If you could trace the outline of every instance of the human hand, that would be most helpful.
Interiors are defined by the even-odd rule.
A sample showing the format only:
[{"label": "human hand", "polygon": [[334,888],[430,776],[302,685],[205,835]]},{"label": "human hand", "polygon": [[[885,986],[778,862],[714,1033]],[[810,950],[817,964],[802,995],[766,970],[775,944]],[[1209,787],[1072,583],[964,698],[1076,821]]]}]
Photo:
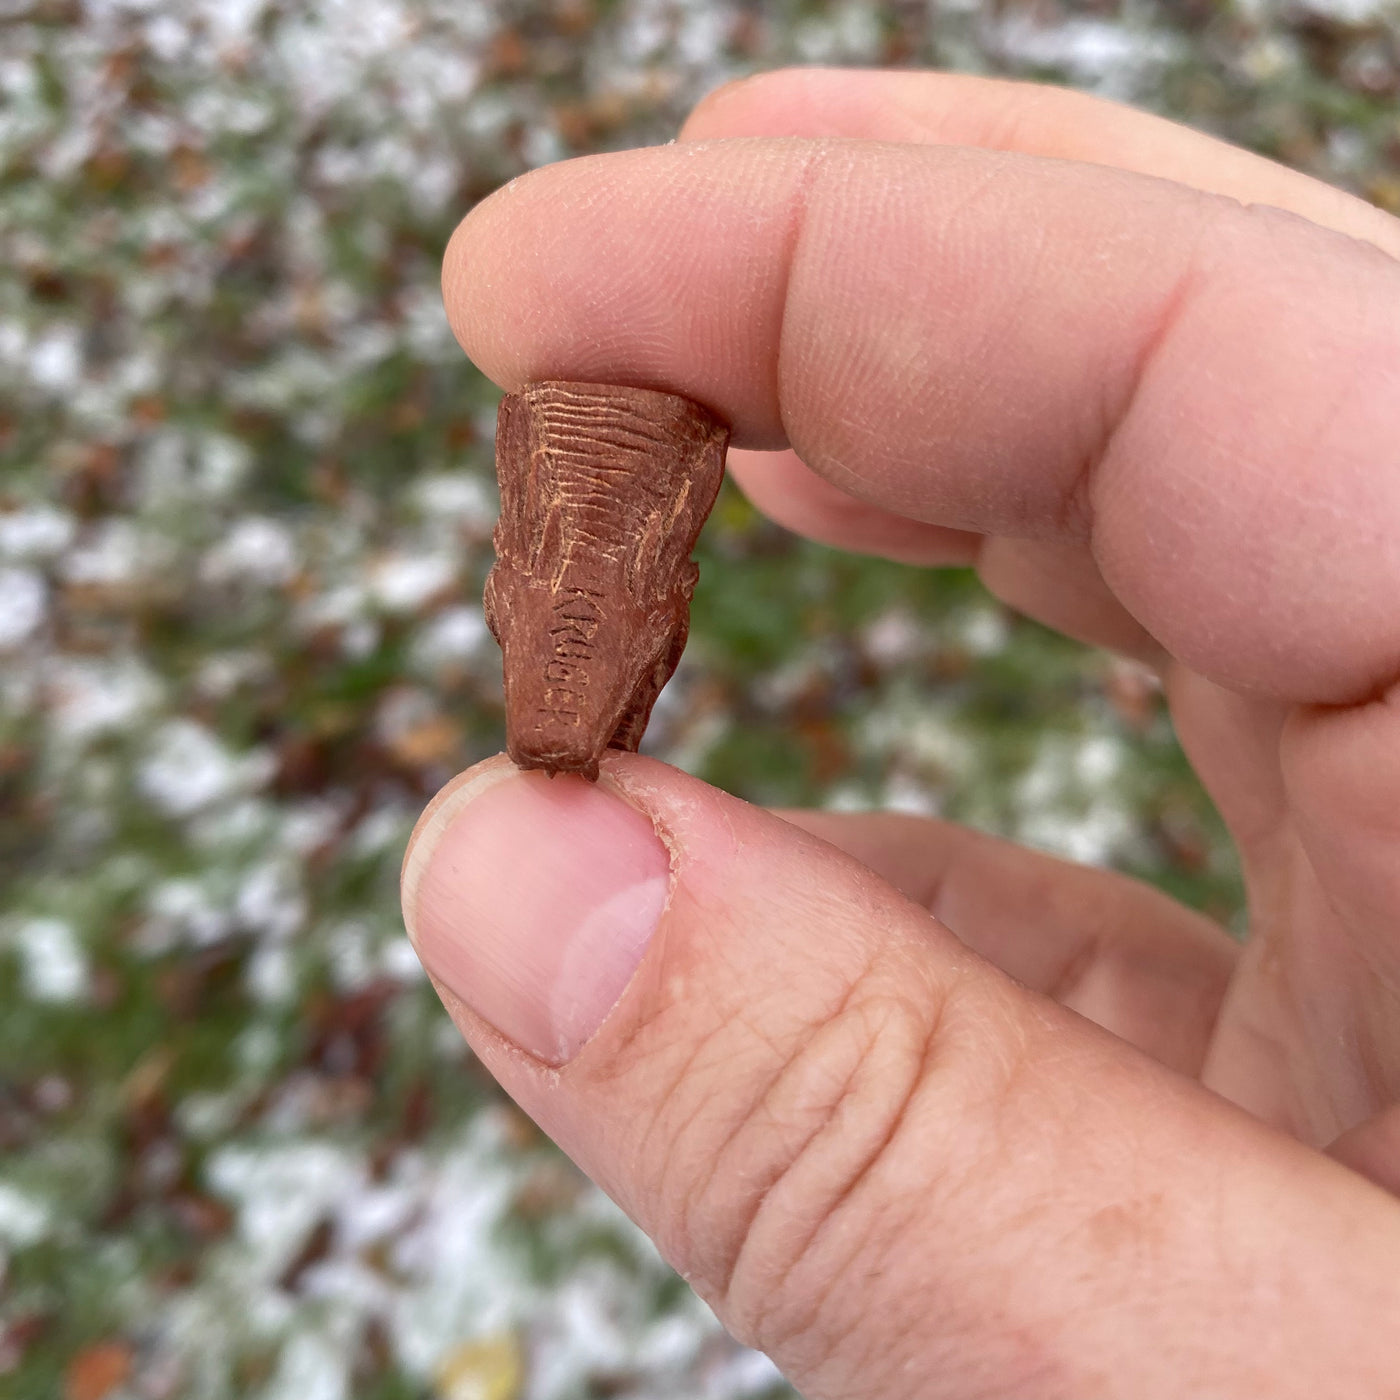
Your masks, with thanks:
[{"label": "human hand", "polygon": [[931,74],[777,73],[724,89],[696,109],[678,145],[566,161],[511,183],[468,215],[449,248],[443,286],[453,326],[472,359],[507,390],[544,377],[659,386],[708,403],[735,427],[733,473],[774,518],[826,541],[926,564],[974,562],[993,593],[1042,621],[1160,665],[1182,741],[1239,843],[1252,908],[1246,948],[1153,891],[939,823],[887,815],[769,814],[644,757],[610,755],[597,788],[488,761],[451,783],[424,814],[405,862],[404,910],[417,947],[463,1034],[513,1097],[641,1224],[738,1337],[769,1352],[812,1400],[1400,1396],[1400,1389],[1400,613],[1400,223],[1339,192],[1171,124],[1063,91]]}]

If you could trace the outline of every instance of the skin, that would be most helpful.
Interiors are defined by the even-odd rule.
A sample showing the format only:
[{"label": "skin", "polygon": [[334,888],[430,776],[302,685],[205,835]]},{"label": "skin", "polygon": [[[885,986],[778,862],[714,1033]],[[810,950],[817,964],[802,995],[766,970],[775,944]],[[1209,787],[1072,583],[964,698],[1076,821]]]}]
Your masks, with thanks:
[{"label": "skin", "polygon": [[754,501],[778,521],[830,543],[928,565],[972,562],[998,597],[1073,636],[1135,654],[1161,668],[1182,742],[1239,843],[1252,911],[1246,946],[1152,891],[941,823],[883,814],[763,813],[644,758],[610,757],[602,781],[652,818],[672,849],[674,884],[660,939],[603,1027],[562,1070],[524,1056],[449,995],[448,1008],[506,1089],[641,1223],[738,1336],[769,1351],[809,1397],[1400,1396],[1400,750],[1400,223],[1345,194],[1193,132],[1077,93],[950,75],[809,70],[773,73],[719,90],[695,110],[676,145],[565,161],[521,178],[474,209],[455,233],[443,271],[447,310],[465,351],[506,390],[554,377],[667,387],[707,403],[734,425],[731,469]]}]

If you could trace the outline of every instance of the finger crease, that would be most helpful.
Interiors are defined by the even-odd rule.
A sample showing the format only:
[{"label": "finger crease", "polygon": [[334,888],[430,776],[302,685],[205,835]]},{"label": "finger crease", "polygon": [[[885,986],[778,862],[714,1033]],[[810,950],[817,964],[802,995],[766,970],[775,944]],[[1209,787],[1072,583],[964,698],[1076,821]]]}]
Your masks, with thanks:
[{"label": "finger crease", "polygon": [[[794,1052],[778,1059],[749,1110],[742,1114],[710,1157],[710,1169],[696,1189],[687,1193],[689,1201],[702,1202],[707,1198],[733,1144],[770,1102],[776,1088],[800,1059],[806,1047],[805,1043]],[[761,1187],[751,1206],[738,1225],[738,1244],[731,1257],[724,1260],[718,1285],[720,1296],[727,1296],[746,1242],[751,1235],[757,1218],[768,1194],[782,1178],[784,1170],[780,1169]],[[848,1011],[868,967],[848,985],[837,1005],[823,1021],[808,1028],[806,1042],[823,1026],[839,1019]],[[792,1163],[798,1160],[821,1130],[824,1122],[819,1122],[797,1147],[791,1158]],[[838,1103],[844,1095],[850,1080],[859,1069],[856,1064],[836,1095]]]},{"label": "finger crease", "polygon": [[1102,406],[1100,427],[1094,444],[1084,455],[1065,492],[1055,520],[1056,531],[1068,538],[1089,540],[1092,553],[1095,489],[1101,470],[1114,454],[1126,425],[1130,421],[1154,361],[1170,337],[1199,282],[1198,254],[1213,219],[1203,216],[1179,278],[1164,297],[1124,379],[1122,389]]},{"label": "finger crease", "polygon": [[784,407],[781,389],[783,354],[789,318],[789,294],[794,266],[806,231],[811,192],[826,165],[830,148],[826,143],[816,143],[803,169],[795,187],[788,227],[785,233],[778,293],[780,312],[776,347],[772,359],[772,379],[771,390],[779,421],[790,444],[792,436]]},{"label": "finger crease", "polygon": [[1048,985],[1043,989],[1044,995],[1060,1003],[1067,1004],[1071,995],[1082,987],[1092,969],[1100,960],[1104,950],[1103,940],[1097,935],[1089,935],[1076,949]]},{"label": "finger crease", "polygon": [[[908,1115],[911,1103],[925,1079],[937,1044],[949,997],[945,994],[938,1001],[932,1012],[918,1061],[898,1099],[891,1107],[886,1128],[850,1172],[841,1187],[819,1213],[812,1227],[791,1252],[787,1263],[765,1292],[765,1302],[755,1318],[755,1335],[763,1337],[774,1305],[781,1300],[794,1272],[804,1259],[810,1258],[822,1236],[839,1216],[886,1155]],[[817,1290],[809,1319],[789,1331],[790,1336],[800,1336],[816,1325],[827,1296],[825,1290]],[[754,1216],[754,1225],[777,1184],[775,1181],[765,1194]],[[794,1169],[816,1137],[815,1133],[802,1152],[794,1156],[787,1171]],[[742,1248],[730,1279],[738,1273],[745,1252]],[[844,1099],[844,1093],[836,1102],[837,1108]],[[834,1116],[834,1110],[827,1118],[828,1124]],[[744,1240],[747,1247],[751,1235]]]},{"label": "finger crease", "polygon": [[[887,1120],[883,1128],[856,1161],[843,1173],[844,1179],[831,1197],[820,1203],[811,1227],[793,1244],[783,1243],[788,1258],[773,1278],[764,1280],[761,1299],[752,1321],[751,1333],[762,1344],[775,1309],[781,1305],[794,1272],[812,1253],[827,1230],[843,1212],[886,1155],[907,1118],[911,1104],[924,1081],[940,1039],[945,1012],[954,992],[946,987],[927,1012],[919,1055],[897,1097],[886,1105]],[[860,1067],[859,1059],[817,1126],[762,1189],[751,1211],[738,1249],[724,1282],[723,1298],[729,1303],[736,1280],[746,1274],[750,1257],[760,1246],[763,1217],[777,1209],[776,1198],[780,1189],[817,1145],[840,1113],[841,1106],[850,1100]],[[783,1331],[787,1337],[799,1335],[813,1324],[810,1319]],[[811,1309],[813,1321],[824,1301],[820,1289]]]}]

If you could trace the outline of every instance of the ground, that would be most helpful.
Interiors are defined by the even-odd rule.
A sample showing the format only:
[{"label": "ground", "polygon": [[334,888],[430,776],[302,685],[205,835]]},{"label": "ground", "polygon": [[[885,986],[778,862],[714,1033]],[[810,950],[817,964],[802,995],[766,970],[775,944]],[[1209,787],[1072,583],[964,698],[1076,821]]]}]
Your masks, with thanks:
[{"label": "ground", "polygon": [[[440,309],[436,266],[451,226],[474,201],[520,170],[575,153],[668,139],[692,100],[725,78],[793,61],[938,66],[1067,82],[1185,119],[1400,209],[1400,9],[1363,0],[760,5],[652,0],[456,3],[451,0],[3,0],[0,10],[0,839],[0,1393],[21,1397],[528,1400],[782,1395],[769,1364],[737,1348],[628,1224],[501,1098],[445,1020],[402,934],[395,877],[418,809],[450,774],[502,745],[499,660],[479,610],[495,505],[491,440],[496,392],[459,355]],[[1185,767],[1150,676],[1007,615],[966,573],[925,574],[796,542],[727,491],[703,539],[692,643],[648,735],[649,750],[755,801],[936,811],[1076,857],[1135,872],[1242,928],[1237,873],[1217,820]]]}]

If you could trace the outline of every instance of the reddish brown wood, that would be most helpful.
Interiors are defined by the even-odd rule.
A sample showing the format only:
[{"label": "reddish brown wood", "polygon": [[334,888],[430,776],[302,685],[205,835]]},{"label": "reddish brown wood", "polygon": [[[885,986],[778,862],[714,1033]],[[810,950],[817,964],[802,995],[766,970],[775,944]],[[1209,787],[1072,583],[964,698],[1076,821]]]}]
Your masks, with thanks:
[{"label": "reddish brown wood", "polygon": [[494,539],[498,557],[485,585],[485,617],[503,650],[508,752],[520,767],[597,778],[599,757],[607,747],[636,750],[659,692],[676,667],[688,633],[689,605],[699,570],[689,554],[719,491],[729,430],[711,411],[679,395],[629,387],[546,380],[501,400],[495,453],[502,508]]}]

